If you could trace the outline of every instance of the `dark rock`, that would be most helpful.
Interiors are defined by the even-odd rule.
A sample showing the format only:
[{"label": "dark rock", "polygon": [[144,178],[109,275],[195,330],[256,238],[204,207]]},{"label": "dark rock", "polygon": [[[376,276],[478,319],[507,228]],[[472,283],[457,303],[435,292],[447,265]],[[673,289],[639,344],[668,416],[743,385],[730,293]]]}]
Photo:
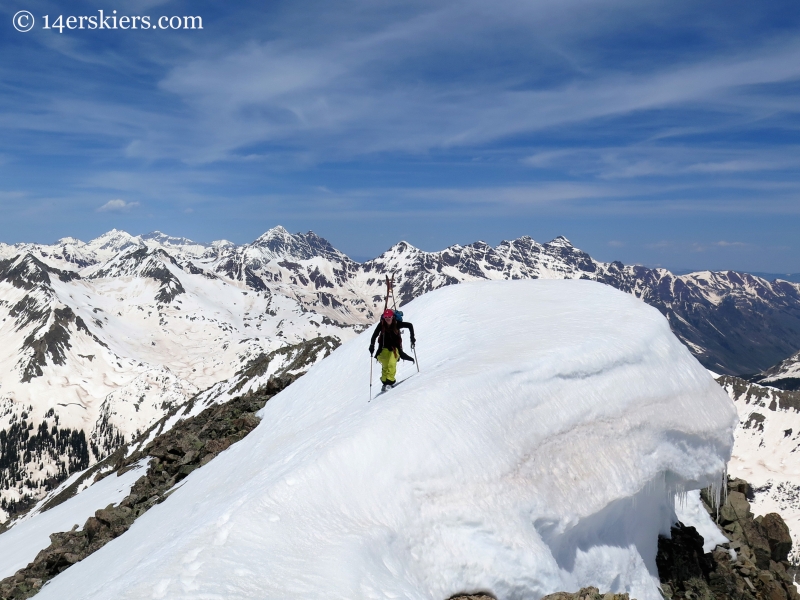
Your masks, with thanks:
[{"label": "dark rock", "polygon": [[253,430],[260,422],[259,418],[252,414],[247,414],[237,419],[234,423],[234,427],[239,430],[249,432]]},{"label": "dark rock", "polygon": [[781,516],[776,513],[769,513],[762,519],[760,524],[768,543],[771,553],[772,560],[779,563],[786,560],[791,549],[792,545],[792,539],[788,528]]},{"label": "dark rock", "polygon": [[738,492],[744,495],[749,500],[753,498],[752,493],[752,489],[748,482],[738,478],[734,478],[736,479],[731,479],[728,483],[728,488],[729,490]]},{"label": "dark rock", "polygon": [[782,585],[774,580],[765,581],[763,597],[767,600],[787,600],[787,595],[786,591]]},{"label": "dark rock", "polygon": [[703,539],[694,527],[688,527],[679,523],[671,529],[671,538],[660,536],[658,542],[658,550],[656,561],[660,581],[671,583],[676,590],[683,583],[695,578],[707,580],[712,567],[711,559],[703,553]]},{"label": "dark rock", "polygon": [[209,441],[205,444],[205,451],[213,455],[218,454],[223,451],[229,447],[230,443],[227,439],[219,440],[214,439]]},{"label": "dark rock", "polygon": [[188,475],[200,466],[199,464],[192,464],[190,465],[183,465],[177,473],[184,477]]},{"label": "dark rock", "polygon": [[186,465],[190,464],[194,462],[199,453],[194,450],[189,450],[183,457],[180,461],[180,465]]},{"label": "dark rock", "polygon": [[756,566],[760,569],[764,570],[768,569],[771,558],[771,551],[769,543],[760,526],[753,519],[740,521],[743,531],[744,538],[753,551]]},{"label": "dark rock", "polygon": [[90,517],[86,522],[84,526],[84,532],[86,533],[87,539],[89,543],[99,534],[103,527],[103,524],[95,517]]}]

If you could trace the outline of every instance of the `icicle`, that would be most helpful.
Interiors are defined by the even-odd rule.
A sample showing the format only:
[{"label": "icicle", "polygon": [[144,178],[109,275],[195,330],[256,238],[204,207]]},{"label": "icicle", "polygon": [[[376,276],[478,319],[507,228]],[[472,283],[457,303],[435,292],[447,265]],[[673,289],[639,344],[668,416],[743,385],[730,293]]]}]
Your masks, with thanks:
[{"label": "icicle", "polygon": [[688,498],[688,491],[682,486],[674,491],[674,496],[675,500],[682,509],[686,506]]},{"label": "icicle", "polygon": [[727,465],[726,465],[716,479],[714,479],[709,487],[709,498],[713,500],[713,507],[715,510],[717,524],[719,521],[719,512],[721,505],[727,502],[728,490],[727,479],[728,481]]},{"label": "icicle", "polygon": [[727,502],[728,496],[728,486],[727,484],[728,480],[727,463],[723,469],[722,478],[723,482],[723,486],[724,502]]}]

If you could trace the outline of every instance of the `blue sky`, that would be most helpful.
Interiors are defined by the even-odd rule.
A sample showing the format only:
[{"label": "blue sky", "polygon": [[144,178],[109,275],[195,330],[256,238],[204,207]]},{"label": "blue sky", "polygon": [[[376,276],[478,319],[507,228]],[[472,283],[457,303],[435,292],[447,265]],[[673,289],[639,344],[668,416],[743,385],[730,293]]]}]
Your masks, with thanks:
[{"label": "blue sky", "polygon": [[[493,244],[527,234],[542,242],[562,234],[598,259],[690,270],[703,268],[800,273],[800,13],[795,0],[783,2],[645,2],[641,0],[439,1],[386,2],[381,0],[245,2],[130,0],[123,7],[81,1],[16,0],[0,4],[0,242],[50,242],[67,235],[88,239],[115,227],[137,234],[155,230],[203,241],[226,238],[243,244],[278,223],[293,231],[313,230],[356,259],[374,256],[402,238],[428,251],[481,239]],[[99,10],[132,16],[202,16],[203,30],[44,30],[42,17],[97,15]],[[11,18],[20,10],[29,10],[37,22],[27,34],[15,31]]]}]

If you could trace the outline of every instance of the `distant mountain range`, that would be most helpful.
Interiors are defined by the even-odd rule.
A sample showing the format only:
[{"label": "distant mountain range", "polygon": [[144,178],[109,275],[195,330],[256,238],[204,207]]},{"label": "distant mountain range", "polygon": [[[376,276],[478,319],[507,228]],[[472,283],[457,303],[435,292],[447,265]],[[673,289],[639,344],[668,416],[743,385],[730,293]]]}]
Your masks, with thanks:
[{"label": "distant mountain range", "polygon": [[[800,283],[800,273],[790,273],[786,274],[780,273],[756,272],[749,272],[750,274],[769,281],[782,280],[796,283]],[[671,270],[676,275],[684,275],[696,272],[690,269],[681,269],[679,270]]]},{"label": "distant mountain range", "polygon": [[751,274],[772,281],[780,279],[781,280],[788,281],[796,283],[800,283],[800,273],[786,274],[765,273],[759,272],[755,272]]},{"label": "distant mountain range", "polygon": [[678,337],[709,370],[728,375],[757,374],[771,385],[795,385],[800,341],[800,284],[729,271],[675,275],[666,270],[596,261],[561,236],[542,245],[527,236],[493,246],[480,242],[427,253],[401,241],[376,258],[358,264],[315,233],[295,234],[276,226],[250,244],[237,245],[223,239],[206,245],[156,232],[137,237],[115,229],[88,243],[69,237],[50,245],[28,244],[0,245],[0,509],[9,515],[73,472],[96,461],[202,391],[202,405],[225,400],[238,390],[247,390],[285,372],[298,373],[376,321],[383,306],[384,276],[394,275],[399,306],[435,288],[481,279],[575,278],[596,280],[634,295],[663,312]]}]

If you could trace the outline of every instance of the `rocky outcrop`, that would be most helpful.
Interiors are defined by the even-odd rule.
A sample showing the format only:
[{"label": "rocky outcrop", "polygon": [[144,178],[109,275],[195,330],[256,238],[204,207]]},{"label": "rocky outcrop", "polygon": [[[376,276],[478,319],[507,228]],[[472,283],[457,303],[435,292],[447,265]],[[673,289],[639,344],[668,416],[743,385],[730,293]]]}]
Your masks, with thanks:
[{"label": "rocky outcrop", "polygon": [[768,540],[771,552],[771,559],[778,562],[786,560],[792,546],[792,541],[788,527],[781,517],[775,513],[770,513],[763,517],[760,522],[762,529]]},{"label": "rocky outcrop", "polygon": [[577,593],[572,593],[560,592],[544,596],[541,600],[629,600],[628,593],[616,594],[610,592],[603,594],[599,592],[598,588],[592,587],[581,588]]},{"label": "rocky outcrop", "polygon": [[752,491],[744,480],[729,480],[726,499],[718,511],[708,489],[701,494],[705,507],[718,524],[729,541],[710,553],[703,553],[703,539],[694,528],[678,524],[671,531],[671,538],[661,537],[659,542],[657,566],[663,593],[666,599],[708,600],[800,600],[794,581],[793,566],[786,560],[792,544],[788,529],[782,518],[776,513],[754,518],[747,497]]},{"label": "rocky outcrop", "polygon": [[[0,600],[18,600],[34,596],[45,582],[99,549],[128,530],[137,517],[168,497],[175,485],[196,469],[210,462],[215,456],[243,438],[261,422],[255,414],[287,381],[269,386],[266,394],[240,397],[221,405],[211,406],[196,416],[181,422],[126,458],[126,447],[121,448],[104,463],[112,468],[97,475],[97,479],[128,470],[143,459],[150,459],[148,472],[134,484],[129,495],[118,506],[111,505],[98,511],[86,521],[82,529],[51,534],[51,545],[40,552],[32,563],[12,576],[0,581]],[[105,465],[98,465],[98,472]],[[70,497],[67,493],[61,501]]]},{"label": "rocky outcrop", "polygon": [[[559,592],[545,596],[540,600],[629,600],[629,595],[626,593],[618,594],[610,593],[601,594],[597,587],[588,587],[580,589],[577,593]],[[449,600],[496,600],[496,597],[488,593],[481,592],[474,594],[452,596]]]}]

